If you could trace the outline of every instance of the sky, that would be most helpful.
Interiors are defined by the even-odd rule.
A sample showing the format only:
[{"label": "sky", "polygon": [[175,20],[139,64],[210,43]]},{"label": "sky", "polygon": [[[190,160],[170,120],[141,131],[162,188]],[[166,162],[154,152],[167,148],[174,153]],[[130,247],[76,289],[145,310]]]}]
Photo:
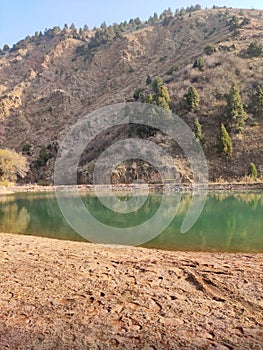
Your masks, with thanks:
[{"label": "sky", "polygon": [[63,27],[66,22],[70,26],[73,22],[78,28],[83,27],[86,23],[91,29],[95,26],[99,27],[104,20],[108,25],[115,22],[119,23],[123,21],[138,17],[143,20],[148,19],[155,11],[159,14],[170,6],[173,11],[177,8],[185,7],[199,3],[203,8],[207,7],[210,8],[214,5],[231,7],[236,8],[248,8],[263,9],[263,0],[195,0],[191,1],[187,0],[128,0],[60,0],[0,0],[0,49],[5,43],[10,46],[29,35],[33,35],[36,31],[40,31],[44,32],[45,28],[52,28],[55,26]]}]

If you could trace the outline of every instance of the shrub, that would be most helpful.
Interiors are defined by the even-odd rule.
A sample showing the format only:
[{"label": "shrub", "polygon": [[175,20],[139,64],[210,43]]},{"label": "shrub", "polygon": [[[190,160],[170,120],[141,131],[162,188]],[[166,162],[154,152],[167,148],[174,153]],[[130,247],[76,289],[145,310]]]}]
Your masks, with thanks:
[{"label": "shrub", "polygon": [[0,181],[8,181],[14,182],[16,181],[18,176],[22,178],[25,177],[26,174],[28,170],[28,166],[26,158],[23,155],[7,149],[0,149]]},{"label": "shrub", "polygon": [[137,88],[134,93],[133,96],[133,97],[137,102],[139,100],[142,95],[143,89],[141,88]]},{"label": "shrub", "polygon": [[194,61],[193,68],[195,68],[201,71],[205,70],[204,69],[205,63],[203,58],[201,57],[198,58]]},{"label": "shrub", "polygon": [[231,17],[228,24],[229,24],[229,27],[230,31],[234,31],[239,28],[240,28],[240,19],[235,15]]},{"label": "shrub", "polygon": [[233,152],[232,141],[224,125],[222,123],[220,133],[218,136],[218,148],[221,154],[222,153],[225,157],[229,158],[231,157]]},{"label": "shrub", "polygon": [[27,141],[26,141],[23,146],[22,149],[22,153],[25,154],[29,155],[32,148],[32,144],[31,144]]},{"label": "shrub", "polygon": [[254,57],[258,57],[262,55],[263,51],[263,46],[259,41],[255,40],[256,41],[251,42],[248,48],[247,49],[247,54],[250,56]]},{"label": "shrub", "polygon": [[245,16],[240,25],[242,27],[249,25],[251,23],[251,19],[246,17]]},{"label": "shrub", "polygon": [[254,179],[256,179],[258,175],[256,166],[255,165],[253,162],[251,162],[248,167],[248,176]]},{"label": "shrub", "polygon": [[50,153],[47,151],[45,147],[42,147],[40,150],[39,155],[36,161],[37,166],[41,167],[42,166],[46,165],[47,161],[52,157]]},{"label": "shrub", "polygon": [[166,73],[166,74],[170,75],[174,74],[172,73],[178,71],[178,68],[179,70],[178,66],[174,66],[170,68]]},{"label": "shrub", "polygon": [[210,44],[208,44],[204,49],[205,54],[210,55],[216,51],[216,50],[215,46],[214,46]]}]

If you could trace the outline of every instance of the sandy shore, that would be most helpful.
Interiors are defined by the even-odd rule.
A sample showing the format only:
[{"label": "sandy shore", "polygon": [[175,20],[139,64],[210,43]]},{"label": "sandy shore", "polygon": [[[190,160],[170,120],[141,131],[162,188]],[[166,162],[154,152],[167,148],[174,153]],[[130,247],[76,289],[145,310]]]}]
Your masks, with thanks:
[{"label": "sandy shore", "polygon": [[170,252],[137,248],[104,246],[91,244],[53,240],[27,236],[0,234],[0,349],[149,349],[263,349],[263,302],[262,297],[263,275],[263,254],[219,254]]}]

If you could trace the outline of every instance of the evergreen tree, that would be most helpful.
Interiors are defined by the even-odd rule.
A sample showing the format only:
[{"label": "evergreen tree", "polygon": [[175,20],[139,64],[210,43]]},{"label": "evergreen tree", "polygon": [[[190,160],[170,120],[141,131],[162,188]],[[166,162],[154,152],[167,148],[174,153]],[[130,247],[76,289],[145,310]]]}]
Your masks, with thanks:
[{"label": "evergreen tree", "polygon": [[103,22],[102,23],[100,27],[102,30],[106,30],[107,29],[107,25],[105,21]]},{"label": "evergreen tree", "polygon": [[149,75],[148,74],[146,81],[146,85],[150,85],[152,82],[151,76]]},{"label": "evergreen tree", "polygon": [[158,77],[158,78],[155,79],[153,83],[153,89],[156,95],[155,96],[154,100],[158,106],[159,106],[167,110],[170,110],[170,105],[171,101],[168,90],[164,83],[162,79]]},{"label": "evergreen tree", "polygon": [[202,9],[201,5],[200,4],[196,4],[194,7],[194,11],[198,11]]},{"label": "evergreen tree", "polygon": [[245,124],[245,120],[247,119],[247,115],[245,111],[244,110],[243,106],[238,85],[235,83],[233,83],[230,90],[229,94],[227,98],[227,106],[226,110],[227,114],[227,119],[229,127],[238,129],[242,128]]},{"label": "evergreen tree", "polygon": [[188,92],[184,95],[183,99],[183,103],[187,110],[188,108],[189,112],[190,110],[194,110],[198,109],[200,101],[200,99],[199,95],[195,87],[190,86],[192,87],[189,87]]},{"label": "evergreen tree", "polygon": [[263,87],[259,85],[256,88],[256,90],[253,96],[253,108],[257,116],[263,117]]},{"label": "evergreen tree", "polygon": [[148,20],[149,25],[150,24],[153,24],[154,22],[153,18],[151,15]]},{"label": "evergreen tree", "polygon": [[8,51],[10,48],[8,44],[5,44],[3,47],[3,51]]},{"label": "evergreen tree", "polygon": [[160,88],[163,84],[163,80],[159,77],[158,77],[153,81],[152,88],[153,86],[153,91],[157,94],[159,92]]},{"label": "evergreen tree", "polygon": [[73,22],[70,27],[70,30],[75,31],[77,31],[77,29],[75,25],[74,24]]},{"label": "evergreen tree", "polygon": [[221,129],[220,133],[218,137],[218,146],[219,150],[225,157],[230,158],[232,155],[233,149],[232,145],[232,141],[224,125],[222,123],[221,125]]},{"label": "evergreen tree", "polygon": [[134,23],[138,26],[140,26],[142,23],[140,19],[140,17],[139,19],[138,17],[134,19]]},{"label": "evergreen tree", "polygon": [[248,167],[248,176],[254,179],[256,179],[258,175],[256,167],[254,163],[252,162],[251,162]]},{"label": "evergreen tree", "polygon": [[205,142],[205,138],[203,133],[202,131],[202,127],[200,123],[198,118],[197,117],[194,121],[194,124],[193,131],[195,135],[196,139],[200,144],[202,146],[204,146]]},{"label": "evergreen tree", "polygon": [[163,11],[160,16],[160,19],[172,17],[173,15],[173,13],[170,7],[169,8]]}]

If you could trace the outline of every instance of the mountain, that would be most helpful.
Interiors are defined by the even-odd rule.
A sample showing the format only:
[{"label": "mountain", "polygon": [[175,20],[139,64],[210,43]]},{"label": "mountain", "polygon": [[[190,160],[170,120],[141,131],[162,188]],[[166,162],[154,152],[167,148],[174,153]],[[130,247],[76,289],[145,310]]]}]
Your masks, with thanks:
[{"label": "mountain", "polygon": [[[146,84],[147,76],[152,82],[159,76],[168,90],[171,100],[170,106],[173,112],[180,116],[192,129],[195,118],[199,119],[206,141],[204,148],[209,167],[209,175],[211,182],[223,179],[233,181],[246,175],[249,164],[254,162],[262,176],[263,152],[263,121],[262,112],[256,110],[253,97],[257,87],[263,85],[263,59],[262,52],[263,34],[263,11],[255,10],[217,8],[202,10],[197,6],[190,9],[178,11],[174,14],[167,10],[160,16],[154,16],[144,23],[138,19],[107,27],[105,23],[99,28],[91,30],[87,27],[76,29],[74,25],[62,29],[55,27],[20,41],[10,49],[5,47],[0,53],[0,148],[11,148],[26,155],[32,167],[26,181],[51,181],[55,158],[59,143],[63,138],[68,127],[75,124],[81,117],[104,106],[138,99],[141,91],[143,95],[151,91],[151,84]],[[247,118],[241,130],[228,129],[233,145],[233,154],[231,158],[224,157],[220,152],[217,145],[221,124],[227,124],[226,111],[227,97],[233,83],[237,83]],[[122,139],[128,131],[124,128],[95,139],[93,146],[86,150],[79,173],[80,182],[90,181],[94,162],[103,149],[117,138]],[[142,161],[122,163],[122,171],[117,172],[116,181],[130,181],[135,173],[137,177],[146,166]],[[184,179],[191,180],[191,171],[181,151],[174,147],[170,150]],[[188,110],[183,103],[185,94],[192,85],[199,94],[200,99],[199,108]],[[155,133],[150,136],[146,133],[143,137],[148,138],[169,148],[169,141],[161,133]],[[156,179],[156,171],[147,164],[146,179]]]}]

